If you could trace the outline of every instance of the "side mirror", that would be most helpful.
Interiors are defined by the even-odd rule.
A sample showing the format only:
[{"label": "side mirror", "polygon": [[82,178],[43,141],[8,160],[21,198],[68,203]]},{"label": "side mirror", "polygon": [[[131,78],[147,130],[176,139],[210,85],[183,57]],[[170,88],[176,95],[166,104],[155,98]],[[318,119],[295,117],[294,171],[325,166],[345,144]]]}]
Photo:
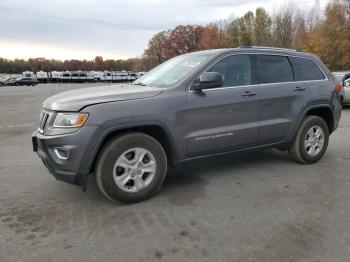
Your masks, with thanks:
[{"label": "side mirror", "polygon": [[223,85],[223,79],[221,75],[219,73],[215,72],[204,72],[204,73],[200,75],[196,80],[195,78],[193,85],[192,84],[193,89],[194,89],[199,92],[202,92],[203,89],[209,89],[213,88],[222,87]]}]

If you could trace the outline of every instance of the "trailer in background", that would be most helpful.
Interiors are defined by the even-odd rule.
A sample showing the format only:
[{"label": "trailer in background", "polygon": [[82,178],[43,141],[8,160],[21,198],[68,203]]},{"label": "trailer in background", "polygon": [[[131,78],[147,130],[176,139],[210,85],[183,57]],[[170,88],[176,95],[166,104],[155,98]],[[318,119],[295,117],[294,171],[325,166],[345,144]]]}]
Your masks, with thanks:
[{"label": "trailer in background", "polygon": [[103,72],[99,71],[90,71],[90,73],[93,77],[93,81],[101,81],[103,77]]},{"label": "trailer in background", "polygon": [[78,82],[82,83],[87,82],[87,72],[82,71],[78,71],[79,77],[79,78]]},{"label": "trailer in background", "polygon": [[[37,80],[41,83],[50,83],[48,82],[57,83],[70,83],[99,82],[109,82],[111,83],[130,82],[134,81],[145,74],[145,72],[120,71],[85,71],[79,70],[77,71],[50,71],[52,72],[39,71],[35,74],[30,71],[26,71],[19,75],[19,78],[29,78]],[[6,75],[0,74],[0,76],[5,77]]]},{"label": "trailer in background", "polygon": [[112,82],[113,78],[112,72],[108,71],[104,71],[102,77],[101,81],[108,82]]},{"label": "trailer in background", "polygon": [[129,74],[130,73],[126,71],[122,71],[121,74],[121,82],[127,82],[128,80]]},{"label": "trailer in background", "polygon": [[35,74],[33,72],[29,71],[25,71],[22,73],[22,77],[25,78],[29,78],[34,79],[35,78]]},{"label": "trailer in background", "polygon": [[49,76],[50,82],[54,83],[58,83],[62,81],[62,77],[63,73],[58,71],[53,71],[49,73]]},{"label": "trailer in background", "polygon": [[72,76],[72,75],[70,71],[66,71],[64,72],[63,73],[61,78],[61,82],[66,83],[71,82]]},{"label": "trailer in background", "polygon": [[37,77],[38,82],[42,83],[46,83],[49,82],[49,74],[46,72],[42,71],[38,71],[36,74],[36,79]]},{"label": "trailer in background", "polygon": [[127,81],[132,82],[136,80],[137,78],[137,77],[136,73],[132,72],[129,72],[127,79]]}]

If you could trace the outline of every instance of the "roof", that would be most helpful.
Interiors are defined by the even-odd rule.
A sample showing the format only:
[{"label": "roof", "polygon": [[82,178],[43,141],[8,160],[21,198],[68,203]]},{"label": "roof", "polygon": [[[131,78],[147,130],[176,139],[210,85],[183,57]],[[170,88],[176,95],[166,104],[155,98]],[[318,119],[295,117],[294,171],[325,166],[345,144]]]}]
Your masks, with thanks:
[{"label": "roof", "polygon": [[275,47],[257,46],[240,46],[242,47],[233,48],[217,49],[213,49],[209,50],[199,51],[200,53],[215,54],[223,54],[231,52],[241,52],[243,51],[255,53],[263,52],[270,53],[289,54],[293,54],[298,53],[298,55],[302,54],[306,55],[308,54],[295,49],[279,48]]}]

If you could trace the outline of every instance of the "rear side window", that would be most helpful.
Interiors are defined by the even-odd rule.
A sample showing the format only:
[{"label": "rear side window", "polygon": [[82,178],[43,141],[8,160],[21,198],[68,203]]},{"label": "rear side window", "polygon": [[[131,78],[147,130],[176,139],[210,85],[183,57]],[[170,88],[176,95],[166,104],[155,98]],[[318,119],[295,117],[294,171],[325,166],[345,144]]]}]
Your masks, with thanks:
[{"label": "rear side window", "polygon": [[294,68],[295,80],[298,81],[318,80],[322,80],[326,78],[324,76],[323,74],[319,68],[315,63],[315,62],[309,59],[293,57],[289,57],[292,63]]},{"label": "rear side window", "polygon": [[224,58],[219,61],[211,67],[208,71],[211,72],[215,72],[220,73],[222,77],[224,82],[224,87],[242,86],[251,84],[251,62],[250,55],[232,55]]},{"label": "rear side window", "polygon": [[293,73],[291,65],[287,57],[283,56],[271,55],[255,55],[256,67],[256,79],[258,84],[272,83],[285,82],[293,82]]}]

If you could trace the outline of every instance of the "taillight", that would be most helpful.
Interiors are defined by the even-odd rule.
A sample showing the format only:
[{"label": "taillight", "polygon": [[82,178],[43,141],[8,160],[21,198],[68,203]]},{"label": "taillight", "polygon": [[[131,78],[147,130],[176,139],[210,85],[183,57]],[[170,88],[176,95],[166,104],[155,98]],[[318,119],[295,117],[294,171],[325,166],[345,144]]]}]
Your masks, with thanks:
[{"label": "taillight", "polygon": [[339,83],[338,83],[336,87],[336,91],[340,94],[342,91],[342,85],[343,87],[342,82],[341,82]]}]

